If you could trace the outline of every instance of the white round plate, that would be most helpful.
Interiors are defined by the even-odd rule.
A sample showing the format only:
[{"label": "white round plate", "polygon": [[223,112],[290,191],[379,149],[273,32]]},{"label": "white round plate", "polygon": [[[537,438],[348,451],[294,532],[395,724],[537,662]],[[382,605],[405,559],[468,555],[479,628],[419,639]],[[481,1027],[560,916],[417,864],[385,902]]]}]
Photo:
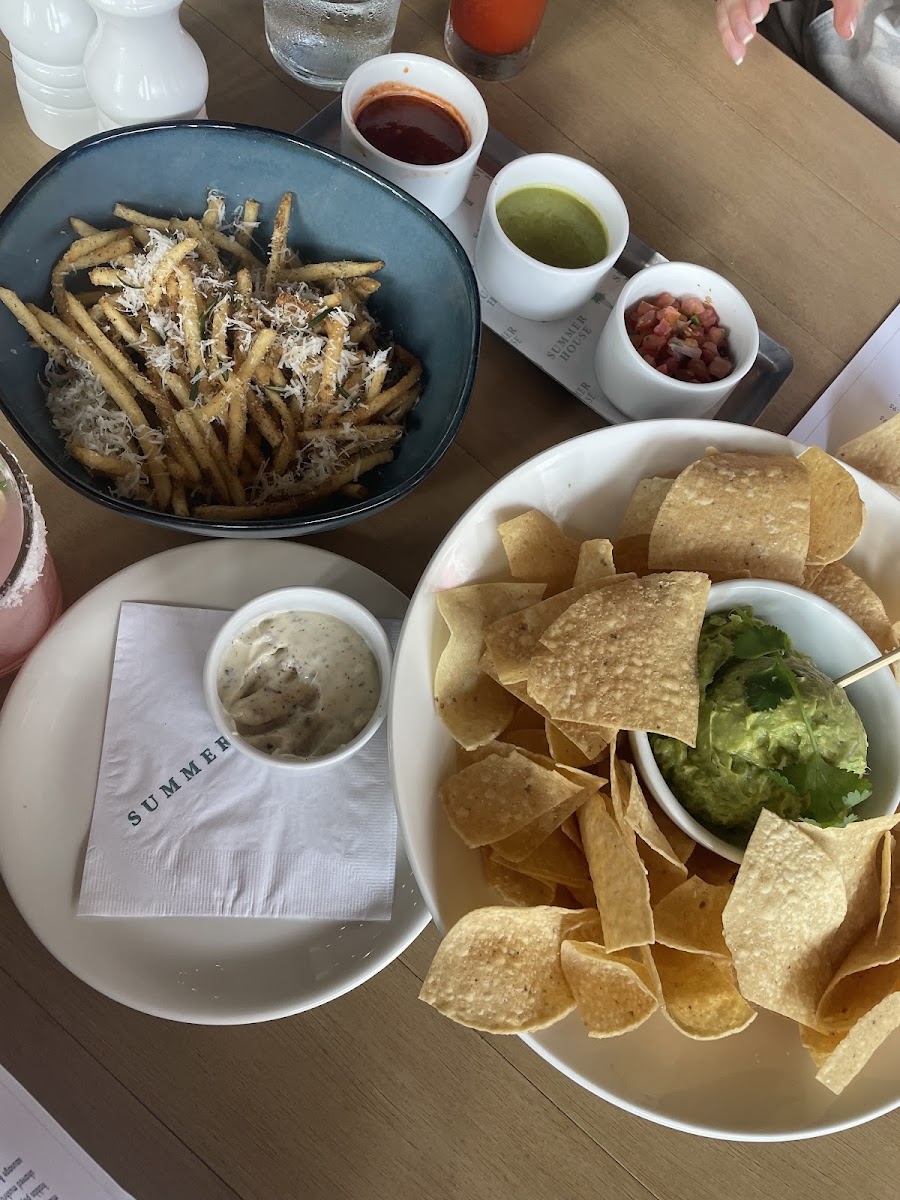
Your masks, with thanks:
[{"label": "white round plate", "polygon": [[[599,430],[552,448],[512,472],[481,497],[453,528],[433,558],[411,602],[396,655],[389,724],[396,801],[412,865],[426,901],[443,932],[470,909],[500,902],[484,880],[479,854],[466,848],[452,831],[437,798],[439,784],[453,770],[454,746],[436,713],[432,698],[432,671],[446,636],[433,599],[437,591],[472,581],[502,578],[509,572],[496,530],[499,522],[533,506],[545,511],[576,537],[614,536],[633,487],[642,477],[673,474],[701,456],[711,443],[721,449],[787,453],[802,449],[781,436],[745,426],[695,421],[662,420]],[[633,1033],[607,1040],[588,1039],[577,1014],[524,1040],[563,1073],[613,1104],[659,1123],[706,1136],[750,1140],[777,1140],[810,1137],[860,1124],[900,1105],[900,1033],[894,1034],[840,1097],[821,1086],[792,1021],[762,1012],[744,1033],[704,1044],[684,1038],[658,1013]],[[900,617],[900,503],[882,488],[853,471],[868,511],[864,533],[848,560],[881,594],[893,619]],[[401,752],[415,745],[416,755]]]},{"label": "white round plate", "polygon": [[402,593],[367,569],[324,551],[296,543],[225,540],[174,549],[139,562],[102,583],[73,606],[41,642],[16,679],[0,718],[0,871],[21,914],[48,950],[74,974],[111,998],[152,1015],[200,1024],[239,1024],[288,1016],[325,1003],[363,983],[396,958],[420,934],[430,919],[411,872],[402,840],[398,835],[393,917],[389,922],[349,923],[253,918],[79,918],[75,910],[96,785],[120,605],[127,600],[234,609],[263,592],[294,585],[317,585],[345,592],[381,616],[402,618],[408,603]]}]

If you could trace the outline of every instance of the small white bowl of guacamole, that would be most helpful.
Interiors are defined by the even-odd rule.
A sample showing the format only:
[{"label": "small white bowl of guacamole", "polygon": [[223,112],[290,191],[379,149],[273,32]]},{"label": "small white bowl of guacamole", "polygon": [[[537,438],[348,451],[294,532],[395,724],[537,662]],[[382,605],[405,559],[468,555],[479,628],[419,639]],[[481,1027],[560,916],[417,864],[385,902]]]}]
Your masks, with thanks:
[{"label": "small white bowl of guacamole", "polygon": [[744,846],[763,806],[791,820],[810,820],[826,827],[893,813],[900,803],[900,687],[888,667],[842,690],[831,682],[881,653],[872,641],[848,616],[826,601],[799,588],[767,580],[737,580],[712,586],[698,648],[698,670],[701,698],[696,748],[652,733],[631,733],[631,743],[642,779],[664,811],[696,841],[730,861],[741,862]]}]

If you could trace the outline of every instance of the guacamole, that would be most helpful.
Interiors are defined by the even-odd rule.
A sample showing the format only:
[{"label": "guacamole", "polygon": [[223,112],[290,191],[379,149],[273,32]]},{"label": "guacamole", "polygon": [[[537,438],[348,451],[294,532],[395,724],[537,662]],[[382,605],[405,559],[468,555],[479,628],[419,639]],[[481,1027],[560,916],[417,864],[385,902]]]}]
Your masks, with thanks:
[{"label": "guacamole", "polygon": [[[697,645],[700,701],[697,745],[694,749],[674,739],[652,734],[649,740],[663,776],[677,798],[701,823],[728,831],[750,832],[763,806],[793,821],[808,815],[809,799],[793,789],[775,772],[792,771],[815,756],[858,777],[865,792],[867,737],[862,721],[845,694],[808,657],[794,650],[787,636],[755,617],[750,608],[738,608],[706,616]],[[747,700],[761,675],[785,668],[791,671],[796,692],[764,702],[772,706],[761,712]],[[747,635],[753,633],[759,646],[779,637],[784,648],[746,657]],[[848,807],[861,796],[848,800]]]}]

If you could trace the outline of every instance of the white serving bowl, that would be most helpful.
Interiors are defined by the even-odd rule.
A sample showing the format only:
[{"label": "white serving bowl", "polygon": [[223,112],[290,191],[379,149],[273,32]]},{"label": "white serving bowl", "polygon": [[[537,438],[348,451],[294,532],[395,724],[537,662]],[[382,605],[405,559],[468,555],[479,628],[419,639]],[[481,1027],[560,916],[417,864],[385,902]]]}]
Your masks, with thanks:
[{"label": "white serving bowl", "polygon": [[[742,295],[727,279],[703,266],[681,262],[665,262],[646,267],[631,278],[622,290],[600,335],[595,355],[595,369],[600,387],[609,400],[624,413],[636,420],[706,416],[719,407],[756,361],[759,347],[759,329],[751,307]],[[655,296],[666,290],[677,296],[696,295],[705,300],[709,297],[727,331],[734,370],[724,380],[705,383],[688,383],[662,374],[643,359],[628,337],[624,319],[625,310],[638,301]]]},{"label": "white serving bowl", "polygon": [[[394,53],[370,59],[355,70],[344,85],[341,102],[341,153],[403,188],[441,218],[448,216],[462,203],[470,183],[489,128],[488,113],[480,92],[466,76],[448,63],[422,55],[410,53]],[[469,136],[469,147],[463,155],[444,164],[410,164],[389,156],[371,144],[356,127],[355,116],[366,99],[392,92],[425,93],[443,101],[461,120]]]},{"label": "white serving bowl", "polygon": [[[564,155],[546,153],[521,156],[503,167],[494,178],[487,194],[476,244],[475,265],[479,281],[493,298],[514,314],[530,320],[551,321],[579,311],[593,295],[624,250],[629,235],[629,218],[624,202],[614,185],[596,169],[580,160]],[[608,254],[597,263],[583,268],[564,268],[545,264],[520,250],[501,228],[496,209],[500,201],[513,190],[532,185],[549,185],[566,189],[586,201],[602,219],[608,235]]]},{"label": "white serving bowl", "polygon": [[[752,607],[754,615],[787,632],[796,650],[809,656],[825,674],[835,679],[878,657],[881,653],[865,632],[848,616],[822,598],[798,588],[768,580],[736,580],[711,586],[706,614],[725,611],[735,607]],[[900,689],[890,667],[869,675],[846,689],[847,695],[862,720],[868,738],[872,793],[854,812],[858,820],[895,813],[900,803]],[[658,766],[646,732],[631,732],[629,738],[641,777],[659,804],[677,825],[693,839],[726,859],[739,863],[743,857],[743,846],[715,835],[687,811],[668,786]]]},{"label": "white serving bowl", "polygon": [[[210,647],[204,665],[203,687],[207,707],[217,727],[240,752],[270,767],[302,773],[334,765],[350,757],[369,741],[384,721],[387,712],[392,660],[390,641],[381,624],[366,607],[342,593],[323,588],[298,586],[285,588],[261,595],[235,611],[222,627]],[[306,759],[276,757],[252,745],[236,731],[234,722],[220,701],[217,682],[220,663],[225,651],[239,634],[265,617],[286,612],[313,612],[332,616],[346,623],[364,640],[374,655],[380,673],[381,685],[377,705],[367,725],[351,740],[327,755]]]},{"label": "white serving bowl", "polygon": [[[721,449],[798,454],[802,447],[775,434],[750,427],[698,420],[637,423],[599,430],[554,447],[514,470],[478,499],[448,534],[424,573],[411,604],[396,653],[388,725],[395,793],[404,836],[419,886],[440,928],[444,931],[470,910],[499,901],[485,880],[479,854],[466,848],[451,829],[438,799],[439,786],[455,767],[455,746],[433,707],[433,669],[447,636],[435,604],[435,592],[467,582],[503,578],[509,571],[497,533],[498,523],[532,506],[543,509],[574,536],[614,536],[635,484],[643,477],[673,474],[701,456],[712,442]],[[815,1082],[815,1071],[791,1021],[763,1011],[744,1033],[705,1044],[685,1039],[658,1013],[637,1030],[620,1038],[588,1039],[577,1014],[524,1040],[569,1078],[616,1105],[661,1124],[710,1137],[770,1141],[811,1137],[861,1124],[900,1105],[900,1034],[892,1037],[840,1097]],[[866,528],[847,560],[883,597],[892,620],[900,617],[900,502],[867,478],[852,470],[867,508]]]}]

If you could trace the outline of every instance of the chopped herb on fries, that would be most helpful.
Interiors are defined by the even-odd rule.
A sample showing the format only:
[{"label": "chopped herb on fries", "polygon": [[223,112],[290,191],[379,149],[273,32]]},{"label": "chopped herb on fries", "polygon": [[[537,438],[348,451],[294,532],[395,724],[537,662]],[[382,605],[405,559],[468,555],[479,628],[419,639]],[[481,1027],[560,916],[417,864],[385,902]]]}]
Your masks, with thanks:
[{"label": "chopped herb on fries", "polygon": [[257,258],[258,202],[248,199],[227,225],[224,197],[211,191],[201,218],[158,218],[118,203],[112,212],[125,226],[101,230],[75,217],[69,221],[77,237],[51,271],[52,313],[26,303],[12,291],[0,286],[0,299],[49,358],[44,374],[48,408],[71,456],[91,472],[108,478],[114,494],[181,515],[218,520],[246,520],[299,513],[335,495],[358,500],[367,494],[358,477],[391,461],[421,388],[421,363],[400,345],[376,341],[377,323],[365,304],[381,285],[371,276],[385,265],[381,260],[302,263],[289,245],[292,196],[280,199],[268,253]]}]

